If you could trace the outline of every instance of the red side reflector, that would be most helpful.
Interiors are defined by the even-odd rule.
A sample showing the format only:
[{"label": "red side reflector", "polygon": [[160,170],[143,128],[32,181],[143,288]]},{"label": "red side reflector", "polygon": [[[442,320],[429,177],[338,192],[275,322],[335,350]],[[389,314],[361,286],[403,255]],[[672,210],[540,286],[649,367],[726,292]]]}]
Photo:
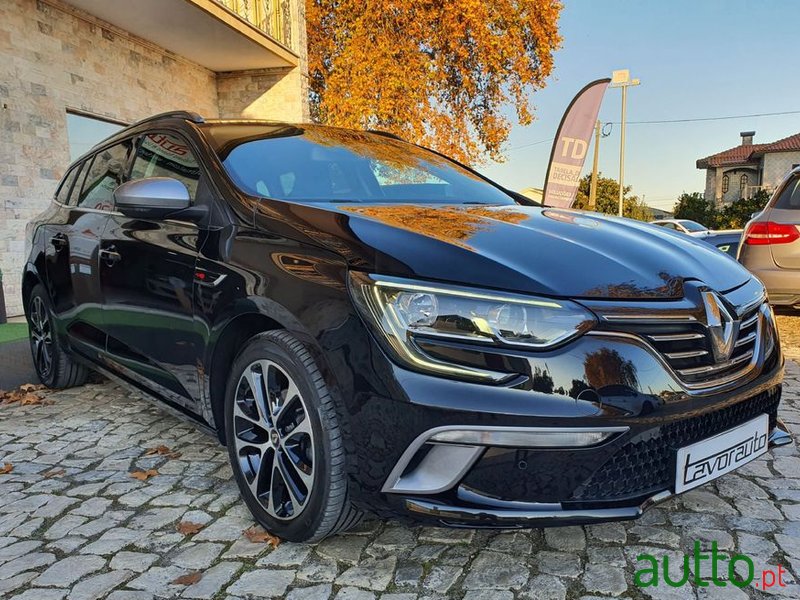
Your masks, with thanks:
[{"label": "red side reflector", "polygon": [[745,232],[744,237],[744,243],[751,245],[765,245],[784,244],[793,242],[800,238],[800,232],[795,225],[777,223],[771,222],[755,222],[750,225]]}]

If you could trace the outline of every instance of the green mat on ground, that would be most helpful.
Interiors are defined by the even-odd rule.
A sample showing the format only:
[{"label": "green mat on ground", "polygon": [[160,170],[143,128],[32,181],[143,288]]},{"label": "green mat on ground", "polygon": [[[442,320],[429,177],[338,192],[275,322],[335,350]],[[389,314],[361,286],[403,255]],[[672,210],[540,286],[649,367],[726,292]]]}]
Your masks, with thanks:
[{"label": "green mat on ground", "polygon": [[8,323],[6,324],[0,325],[0,344],[10,342],[21,340],[27,338],[28,334],[28,327],[26,323]]}]

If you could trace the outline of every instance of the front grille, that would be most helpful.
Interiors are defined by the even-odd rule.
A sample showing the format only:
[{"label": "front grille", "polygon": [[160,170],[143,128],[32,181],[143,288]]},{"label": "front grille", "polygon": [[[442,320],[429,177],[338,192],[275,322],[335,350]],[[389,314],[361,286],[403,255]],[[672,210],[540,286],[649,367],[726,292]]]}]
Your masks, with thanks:
[{"label": "front grille", "polygon": [[735,427],[764,413],[770,416],[770,429],[775,427],[781,392],[780,386],[769,391],[722,409],[646,431],[624,445],[599,469],[573,493],[573,500],[581,501],[610,500],[647,496],[665,489],[672,489],[675,480],[676,454],[678,449]]},{"label": "front grille", "polygon": [[732,376],[747,369],[751,363],[757,347],[759,314],[762,307],[756,306],[738,317],[740,322],[738,335],[734,343],[734,348],[729,360],[720,363],[716,362],[706,326],[698,321],[652,322],[644,320],[640,323],[633,322],[626,324],[623,330],[640,336],[653,346],[678,375],[681,380],[690,385],[698,385]]}]

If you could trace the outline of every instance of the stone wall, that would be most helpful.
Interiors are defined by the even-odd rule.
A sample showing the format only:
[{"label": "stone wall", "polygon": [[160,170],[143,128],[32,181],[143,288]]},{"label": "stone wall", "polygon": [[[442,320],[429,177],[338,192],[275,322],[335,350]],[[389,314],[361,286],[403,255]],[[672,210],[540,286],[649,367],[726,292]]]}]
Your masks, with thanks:
[{"label": "stone wall", "polygon": [[216,75],[212,72],[65,5],[33,0],[3,0],[0,4],[0,155],[0,262],[9,316],[21,314],[20,276],[24,261],[24,235],[26,223],[47,206],[69,161],[66,121],[67,109],[73,109],[128,122],[159,112],[181,108],[191,109],[210,116],[217,116]]},{"label": "stone wall", "polygon": [[787,152],[773,153],[765,155],[763,165],[763,185],[768,185],[773,189],[778,186],[781,182],[791,170],[794,165],[800,164],[800,152],[797,151],[793,152]]},{"label": "stone wall", "polygon": [[[218,74],[57,0],[0,0],[0,258],[8,315],[21,315],[20,276],[25,258],[25,225],[47,206],[69,162],[66,116],[69,109],[130,123],[156,113],[178,109],[193,110],[206,117],[252,117],[307,121],[306,62],[304,50],[297,69]],[[302,2],[297,2],[300,20],[293,26],[299,48],[305,48],[305,27]]]}]

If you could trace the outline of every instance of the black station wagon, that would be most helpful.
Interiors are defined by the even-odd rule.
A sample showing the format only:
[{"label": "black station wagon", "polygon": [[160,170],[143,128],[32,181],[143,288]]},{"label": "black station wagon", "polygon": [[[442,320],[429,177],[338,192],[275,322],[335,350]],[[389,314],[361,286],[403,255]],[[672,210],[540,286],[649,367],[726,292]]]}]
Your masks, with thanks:
[{"label": "black station wagon", "polygon": [[777,416],[784,365],[764,287],[734,260],[699,240],[642,223],[577,211],[540,207],[444,156],[383,133],[271,122],[206,120],[189,112],[155,115],[110,137],[68,168],[50,208],[29,226],[30,255],[22,278],[33,358],[41,381],[54,388],[80,385],[92,369],[144,392],[214,432],[227,448],[242,496],[259,523],[289,541],[316,540],[355,525],[366,512],[456,526],[525,527],[636,518],[649,505],[723,474],[790,439]]}]

